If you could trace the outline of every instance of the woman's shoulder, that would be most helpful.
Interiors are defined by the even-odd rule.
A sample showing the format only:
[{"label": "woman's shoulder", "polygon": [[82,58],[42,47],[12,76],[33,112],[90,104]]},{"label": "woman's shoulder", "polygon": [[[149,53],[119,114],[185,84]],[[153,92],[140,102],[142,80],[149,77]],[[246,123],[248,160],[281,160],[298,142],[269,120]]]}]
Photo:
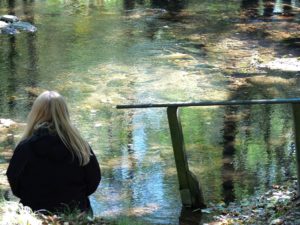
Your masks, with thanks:
[{"label": "woman's shoulder", "polygon": [[25,139],[19,142],[16,146],[14,150],[14,155],[21,157],[25,157],[27,158],[30,154],[31,156],[31,149],[30,147],[31,139],[27,138],[28,139]]},{"label": "woman's shoulder", "polygon": [[17,144],[16,149],[19,148],[24,147],[30,144],[32,141],[31,137],[30,137],[28,138],[27,138],[23,140],[22,140]]},{"label": "woman's shoulder", "polygon": [[39,137],[35,135],[31,135],[33,136],[27,137],[27,138],[22,140],[18,143],[17,147],[20,146],[24,146],[29,145],[38,140],[39,138]]},{"label": "woman's shoulder", "polygon": [[17,145],[15,149],[15,150],[20,149],[27,148],[33,145],[37,142],[42,138],[44,138],[47,136],[40,136],[33,134],[32,136],[28,137],[25,139],[20,141]]},{"label": "woman's shoulder", "polygon": [[45,135],[42,135],[38,136],[34,135],[24,140],[19,143],[15,150],[15,152],[23,152],[19,154],[25,154],[25,151],[29,156],[34,158],[38,157],[40,159],[46,159],[54,162],[65,162],[69,161],[72,157],[72,155],[65,145],[58,136],[54,136],[49,134]]}]

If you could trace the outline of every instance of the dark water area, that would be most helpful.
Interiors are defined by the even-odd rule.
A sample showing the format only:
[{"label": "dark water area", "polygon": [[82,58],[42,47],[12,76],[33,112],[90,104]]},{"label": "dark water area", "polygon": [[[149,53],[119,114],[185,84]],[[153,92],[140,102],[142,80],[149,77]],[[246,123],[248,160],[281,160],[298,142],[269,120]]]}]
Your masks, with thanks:
[{"label": "dark water area", "polygon": [[[199,224],[211,221],[211,215],[204,214],[201,218],[182,211],[175,165],[165,109],[116,110],[116,104],[187,102],[207,100],[236,100],[300,97],[299,83],[300,67],[299,58],[300,4],[298,0],[231,0],[227,1],[191,0],[81,0],[15,1],[0,1],[0,14],[12,14],[37,26],[37,33],[21,32],[13,36],[0,34],[0,118],[7,118],[23,123],[34,99],[42,90],[53,89],[63,94],[69,103],[73,121],[94,149],[102,166],[103,180],[91,200],[96,215],[106,217],[132,217],[153,224]],[[253,106],[193,107],[181,109],[181,117],[190,169],[195,173],[202,186],[206,205],[228,203],[238,201],[267,190],[271,185],[283,183],[287,179],[295,176],[295,153],[291,107],[287,105],[257,105]],[[0,152],[17,143],[21,131],[15,131],[13,141],[0,143]]]}]

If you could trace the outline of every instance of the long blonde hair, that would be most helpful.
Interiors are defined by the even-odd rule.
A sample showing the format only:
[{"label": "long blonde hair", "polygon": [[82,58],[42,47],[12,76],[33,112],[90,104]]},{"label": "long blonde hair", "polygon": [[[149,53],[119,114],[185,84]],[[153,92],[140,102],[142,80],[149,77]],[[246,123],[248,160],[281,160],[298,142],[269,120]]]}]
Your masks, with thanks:
[{"label": "long blonde hair", "polygon": [[28,113],[27,125],[21,140],[23,140],[33,135],[34,130],[41,124],[45,122],[51,122],[60,138],[73,155],[75,155],[79,160],[80,165],[86,165],[89,161],[91,152],[89,144],[83,139],[78,131],[72,124],[70,120],[68,107],[63,97],[58,93],[54,91],[45,91],[37,97],[33,104],[32,108],[29,114]]}]

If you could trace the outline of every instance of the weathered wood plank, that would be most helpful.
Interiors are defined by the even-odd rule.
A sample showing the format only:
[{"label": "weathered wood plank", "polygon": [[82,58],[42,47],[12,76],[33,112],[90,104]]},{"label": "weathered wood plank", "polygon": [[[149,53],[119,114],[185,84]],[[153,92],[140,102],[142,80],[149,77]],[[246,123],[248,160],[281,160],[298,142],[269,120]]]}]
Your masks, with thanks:
[{"label": "weathered wood plank", "polygon": [[191,102],[184,102],[172,103],[152,104],[138,104],[118,105],[115,107],[118,109],[141,108],[150,108],[171,107],[181,107],[202,106],[211,106],[232,105],[244,105],[265,104],[279,104],[296,103],[300,103],[300,98],[289,98],[287,99],[270,99],[250,100],[238,100],[218,101],[211,101]]},{"label": "weathered wood plank", "polygon": [[185,207],[198,208],[203,208],[205,207],[203,195],[200,185],[196,177],[189,169],[186,153],[182,128],[180,120],[178,107],[168,107],[167,112],[171,137],[177,173],[179,183],[179,187],[182,203]]},{"label": "weathered wood plank", "polygon": [[298,187],[298,197],[300,194],[300,105],[299,103],[297,104],[292,104],[293,108],[294,123],[294,127],[295,131],[294,130],[295,136],[296,154],[297,175]]}]

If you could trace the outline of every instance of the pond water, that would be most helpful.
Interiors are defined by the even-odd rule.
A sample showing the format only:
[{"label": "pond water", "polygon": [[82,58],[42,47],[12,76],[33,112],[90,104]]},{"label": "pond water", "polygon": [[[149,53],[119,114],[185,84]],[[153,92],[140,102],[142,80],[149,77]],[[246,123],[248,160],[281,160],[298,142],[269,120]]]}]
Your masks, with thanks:
[{"label": "pond water", "polygon": [[[184,216],[180,219],[181,207],[177,177],[165,109],[116,110],[116,104],[185,102],[208,100],[248,99],[300,97],[299,80],[299,38],[300,4],[298,0],[255,1],[239,0],[213,0],[73,0],[39,0],[33,1],[10,0],[0,3],[0,14],[13,14],[35,25],[39,31],[35,33],[21,32],[13,36],[0,34],[0,118],[8,118],[24,123],[33,100],[42,91],[48,89],[56,90],[66,97],[71,109],[72,119],[96,152],[103,171],[103,179],[97,191],[91,198],[95,214],[104,217],[133,217],[155,224],[183,224]],[[201,182],[207,205],[241,200],[246,197],[264,191],[273,184],[282,183],[289,177],[295,176],[295,167],[291,108],[287,105],[258,106],[194,107],[181,109],[181,117],[190,168]],[[20,137],[18,132],[15,135],[15,142]],[[209,221],[207,216],[201,221]]]}]

